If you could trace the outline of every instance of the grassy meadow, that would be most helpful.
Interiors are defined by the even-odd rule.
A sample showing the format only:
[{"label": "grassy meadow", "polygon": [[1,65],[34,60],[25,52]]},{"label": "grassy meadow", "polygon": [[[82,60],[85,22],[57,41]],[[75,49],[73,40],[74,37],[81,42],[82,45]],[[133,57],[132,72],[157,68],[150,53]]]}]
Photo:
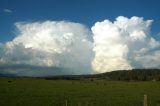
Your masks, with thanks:
[{"label": "grassy meadow", "polygon": [[147,81],[143,82],[137,82],[131,81],[133,82],[118,81],[96,80],[85,79],[79,80],[47,80],[43,79],[25,78],[0,78],[0,106],[143,106],[143,100],[144,94],[147,94],[148,98],[148,105],[151,106],[160,106],[160,82]]}]

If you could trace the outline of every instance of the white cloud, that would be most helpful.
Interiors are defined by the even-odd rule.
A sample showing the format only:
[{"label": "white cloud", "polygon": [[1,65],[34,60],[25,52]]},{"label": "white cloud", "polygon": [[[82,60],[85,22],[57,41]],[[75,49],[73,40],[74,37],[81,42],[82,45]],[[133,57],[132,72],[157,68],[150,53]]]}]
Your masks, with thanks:
[{"label": "white cloud", "polygon": [[94,45],[95,57],[92,63],[93,69],[98,72],[103,72],[116,70],[121,69],[128,69],[133,68],[128,63],[127,59],[128,49],[127,45],[123,42],[123,37],[119,32],[119,31],[118,27],[108,20],[104,20],[103,22],[97,22],[92,28],[93,33],[94,35],[93,40],[94,38]]},{"label": "white cloud", "polygon": [[[120,17],[117,17],[116,21],[112,22],[108,20],[105,20],[101,22],[97,22],[92,28],[94,43],[95,58],[94,59],[92,63],[93,69],[97,72],[104,72],[125,69],[123,70],[134,68],[143,68],[147,66],[147,68],[151,68],[154,66],[148,63],[152,62],[156,68],[160,68],[159,64],[156,58],[158,58],[158,54],[151,57],[146,55],[151,52],[151,51],[155,53],[157,51],[152,51],[152,49],[156,49],[156,48],[160,47],[160,43],[150,36],[150,28],[152,21],[153,20],[150,20],[144,21],[143,18],[137,17],[131,17],[130,19],[122,16],[118,16]],[[146,58],[144,59],[141,61],[141,57],[142,58]],[[146,63],[145,59],[149,62]],[[138,67],[141,66],[143,67]]]},{"label": "white cloud", "polygon": [[143,68],[160,68],[160,50],[158,51],[156,51],[152,53],[146,55],[138,56],[135,58],[138,62],[142,64]]},{"label": "white cloud", "polygon": [[23,64],[36,66],[51,67],[56,67],[65,68],[66,70],[70,70],[77,74],[88,73],[90,73],[91,69],[90,62],[91,64],[92,58],[92,43],[88,40],[87,36],[91,36],[91,32],[83,25],[78,23],[67,22],[63,21],[58,22],[54,21],[46,21],[46,22],[24,23],[16,23],[16,27],[17,27],[19,31],[19,35],[11,41],[6,43],[5,46],[5,51],[1,59],[1,63],[12,64]]},{"label": "white cloud", "polygon": [[9,9],[4,9],[3,11],[7,13],[12,13],[13,11]]},{"label": "white cloud", "polygon": [[[101,22],[96,22],[94,26],[91,29],[91,31],[83,25],[78,23],[62,21],[54,21],[36,22],[28,23],[22,22],[18,22],[15,24],[17,28],[19,34],[11,41],[4,43],[0,43],[0,66],[4,65],[12,65],[5,71],[9,73],[11,72],[18,75],[43,75],[43,71],[39,69],[42,67],[46,67],[42,69],[50,70],[45,72],[51,74],[57,74],[51,71],[53,67],[53,70],[58,70],[71,74],[83,74],[95,72],[97,73],[106,72],[117,70],[123,70],[135,68],[160,68],[160,60],[159,62],[160,54],[160,42],[151,36],[150,28],[153,20],[145,20],[140,17],[133,17],[129,18],[122,16],[118,16],[114,22],[112,22],[109,20],[105,20]],[[35,66],[37,71],[31,70],[32,65],[34,68]],[[26,66],[21,69],[15,69],[20,66]],[[12,66],[15,70],[11,71]]]}]

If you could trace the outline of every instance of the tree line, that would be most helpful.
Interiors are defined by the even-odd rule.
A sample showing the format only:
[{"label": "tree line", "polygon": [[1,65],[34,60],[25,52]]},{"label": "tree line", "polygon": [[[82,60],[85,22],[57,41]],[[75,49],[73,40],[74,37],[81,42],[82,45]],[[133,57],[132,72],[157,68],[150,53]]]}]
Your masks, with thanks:
[{"label": "tree line", "polygon": [[125,70],[115,71],[101,74],[101,77],[110,79],[111,80],[124,80],[128,81],[130,80],[145,81],[150,81],[148,80],[156,81],[160,81],[160,69],[135,69],[131,70],[127,70],[127,71]]},{"label": "tree line", "polygon": [[55,76],[45,77],[45,79],[50,80],[62,80],[60,79],[67,80],[74,80],[87,79],[91,79],[92,81],[96,79],[114,80],[127,81],[160,81],[160,69],[135,69],[131,70],[123,70],[108,72],[99,74],[87,75],[65,75]]}]

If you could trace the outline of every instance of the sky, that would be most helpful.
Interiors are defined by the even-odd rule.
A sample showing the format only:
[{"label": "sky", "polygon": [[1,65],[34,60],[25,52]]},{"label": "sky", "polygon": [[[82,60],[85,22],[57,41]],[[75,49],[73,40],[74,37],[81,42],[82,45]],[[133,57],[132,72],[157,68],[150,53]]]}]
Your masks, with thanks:
[{"label": "sky", "polygon": [[[55,74],[55,72],[39,70],[41,68],[35,68],[38,70],[33,72],[30,68],[25,67],[42,67],[49,70],[51,66],[55,70],[60,70],[64,73],[79,74],[107,72],[110,71],[122,69],[145,68],[160,68],[160,61],[156,59],[160,57],[160,11],[159,0],[0,0],[0,63],[0,67],[4,69],[2,73],[21,75],[26,75],[30,76],[35,75],[42,75]],[[17,70],[17,68],[22,66],[23,71]],[[10,67],[16,69],[11,72]]]},{"label": "sky", "polygon": [[[70,21],[82,23],[90,27],[97,21],[100,21],[106,19],[114,20],[118,16],[125,16],[129,17],[136,16],[144,17],[146,19],[153,19],[154,21],[152,29],[154,34],[157,34],[160,26],[159,24],[160,22],[160,14],[158,10],[160,10],[160,5],[159,7],[160,1],[158,0],[107,0],[0,0],[0,18],[1,16],[0,25],[0,35],[2,36],[0,40],[2,42],[12,39],[15,35],[14,28],[14,23],[20,21],[34,21],[55,20],[68,20]],[[8,12],[4,10],[7,9],[12,11]]]}]

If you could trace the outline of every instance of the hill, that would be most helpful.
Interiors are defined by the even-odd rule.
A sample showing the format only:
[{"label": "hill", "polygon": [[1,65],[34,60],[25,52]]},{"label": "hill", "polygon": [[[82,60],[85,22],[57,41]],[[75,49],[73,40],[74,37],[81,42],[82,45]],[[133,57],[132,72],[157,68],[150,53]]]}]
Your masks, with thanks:
[{"label": "hill", "polygon": [[140,81],[155,80],[160,81],[160,69],[134,69],[132,70],[126,70],[128,71],[124,70],[116,71],[100,74],[100,76],[103,78],[107,78],[111,80],[142,80]]},{"label": "hill", "polygon": [[85,78],[96,79],[100,79],[115,80],[130,81],[134,80],[135,81],[146,81],[150,80],[155,81],[160,81],[160,69],[134,69],[132,70],[123,70],[108,72],[99,74],[89,75],[70,75],[60,76],[56,76],[44,77],[47,79],[52,79],[56,80],[59,79],[72,80],[76,80]]}]

